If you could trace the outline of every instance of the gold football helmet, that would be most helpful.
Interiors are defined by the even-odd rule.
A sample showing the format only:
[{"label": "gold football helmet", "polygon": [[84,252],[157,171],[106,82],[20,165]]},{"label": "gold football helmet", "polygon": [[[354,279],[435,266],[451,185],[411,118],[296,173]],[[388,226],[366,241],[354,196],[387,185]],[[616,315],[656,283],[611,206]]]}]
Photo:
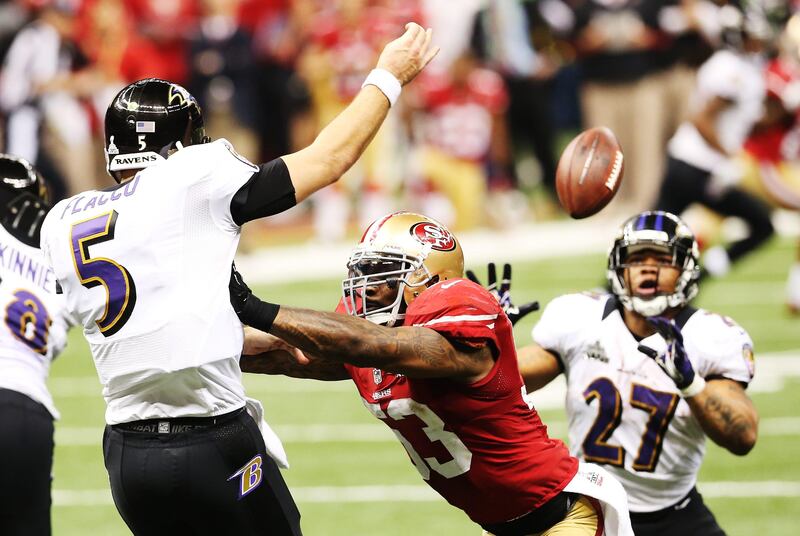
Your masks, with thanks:
[{"label": "gold football helmet", "polygon": [[[464,264],[461,246],[453,234],[443,225],[423,215],[407,212],[397,212],[382,217],[369,226],[348,259],[348,277],[342,281],[344,303],[348,314],[364,317],[378,324],[393,326],[404,318],[405,308],[426,288],[442,280],[463,277]],[[368,298],[367,288],[382,286],[398,289],[393,302],[372,304]]]}]

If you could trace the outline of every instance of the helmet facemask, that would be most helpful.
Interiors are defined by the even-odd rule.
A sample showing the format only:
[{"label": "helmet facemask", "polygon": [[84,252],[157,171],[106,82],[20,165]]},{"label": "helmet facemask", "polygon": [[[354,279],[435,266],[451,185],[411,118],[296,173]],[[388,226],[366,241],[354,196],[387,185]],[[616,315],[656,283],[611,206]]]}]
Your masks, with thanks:
[{"label": "helmet facemask", "polygon": [[[342,281],[343,299],[346,311],[349,315],[362,317],[374,323],[390,327],[401,324],[405,316],[406,303],[405,296],[407,290],[426,286],[433,278],[425,267],[423,258],[408,255],[402,252],[372,251],[357,247],[348,259],[348,277]],[[370,289],[385,286],[395,291],[394,299],[389,303],[370,304]]]},{"label": "helmet facemask", "polygon": [[[700,275],[697,244],[688,228],[677,218],[671,214],[655,212],[639,215],[626,222],[609,255],[607,276],[613,292],[625,308],[646,317],[661,315],[666,310],[685,306],[696,296],[698,289],[697,283]],[[663,265],[653,265],[656,269],[656,287],[655,294],[647,297],[636,295],[631,288],[630,275],[630,268],[639,265],[627,262],[631,255],[644,250],[650,250],[657,253],[669,255],[671,259],[668,265],[677,269],[679,273],[674,289],[670,292],[657,288]],[[647,221],[658,222],[659,229],[647,228]],[[670,231],[664,230],[666,220],[672,224]]]}]

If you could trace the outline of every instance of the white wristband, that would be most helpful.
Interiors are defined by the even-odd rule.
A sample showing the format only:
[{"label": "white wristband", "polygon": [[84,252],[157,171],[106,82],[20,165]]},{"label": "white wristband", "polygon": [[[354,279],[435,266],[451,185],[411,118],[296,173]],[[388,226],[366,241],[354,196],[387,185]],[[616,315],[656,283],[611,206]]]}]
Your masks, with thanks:
[{"label": "white wristband", "polygon": [[391,107],[395,104],[400,95],[402,87],[400,83],[394,75],[385,69],[376,68],[371,71],[366,78],[361,87],[368,85],[374,85],[388,98]]},{"label": "white wristband", "polygon": [[685,388],[681,390],[681,396],[684,398],[689,398],[694,396],[698,394],[703,391],[706,385],[706,381],[699,374],[695,374],[695,376],[691,384]]}]

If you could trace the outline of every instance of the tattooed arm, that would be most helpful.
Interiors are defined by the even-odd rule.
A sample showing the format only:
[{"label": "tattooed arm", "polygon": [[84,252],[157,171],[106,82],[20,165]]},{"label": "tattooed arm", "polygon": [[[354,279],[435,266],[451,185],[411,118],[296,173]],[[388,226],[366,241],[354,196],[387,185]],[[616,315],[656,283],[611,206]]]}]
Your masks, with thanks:
[{"label": "tattooed arm", "polygon": [[349,376],[342,363],[308,356],[282,339],[245,325],[244,332],[243,354],[240,360],[240,367],[243,372],[263,374],[280,375],[329,381],[349,379]]},{"label": "tattooed arm", "polygon": [[321,358],[309,360],[306,364],[299,363],[292,354],[284,350],[274,350],[255,355],[243,355],[240,360],[240,367],[243,372],[275,375],[284,375],[297,378],[303,378],[327,381],[345,380],[350,378],[342,363]]},{"label": "tattooed arm", "polygon": [[435,331],[427,328],[415,327],[389,328],[377,325],[363,319],[340,314],[293,308],[282,306],[277,314],[269,332],[305,352],[321,356],[330,361],[345,362],[361,367],[374,367],[419,378],[450,377],[469,383],[483,378],[492,368],[494,359],[490,345],[474,348],[455,344]]},{"label": "tattooed arm", "polygon": [[724,379],[707,380],[705,389],[697,395],[685,399],[689,405],[694,415],[707,435],[716,443],[737,455],[745,455],[754,447],[757,438],[758,414],[753,402],[749,398],[740,384],[732,380]]}]

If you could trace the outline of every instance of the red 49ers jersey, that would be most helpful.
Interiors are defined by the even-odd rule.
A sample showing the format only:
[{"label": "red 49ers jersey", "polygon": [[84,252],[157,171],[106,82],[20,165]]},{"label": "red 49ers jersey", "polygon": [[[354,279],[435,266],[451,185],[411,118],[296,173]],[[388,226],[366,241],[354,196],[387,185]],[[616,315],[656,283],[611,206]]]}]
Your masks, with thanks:
[{"label": "red 49ers jersey", "polygon": [[433,329],[452,341],[473,346],[488,344],[495,350],[496,361],[490,373],[474,384],[463,384],[444,378],[420,379],[371,368],[361,368],[345,365],[356,384],[365,405],[371,413],[391,428],[425,481],[451,504],[465,511],[474,522],[486,524],[506,521],[527,513],[547,501],[563,489],[576,473],[578,464],[561,441],[550,439],[537,413],[524,397],[524,387],[518,369],[511,324],[492,295],[480,286],[466,279],[451,279],[437,284],[422,293],[406,311],[405,324]]}]

